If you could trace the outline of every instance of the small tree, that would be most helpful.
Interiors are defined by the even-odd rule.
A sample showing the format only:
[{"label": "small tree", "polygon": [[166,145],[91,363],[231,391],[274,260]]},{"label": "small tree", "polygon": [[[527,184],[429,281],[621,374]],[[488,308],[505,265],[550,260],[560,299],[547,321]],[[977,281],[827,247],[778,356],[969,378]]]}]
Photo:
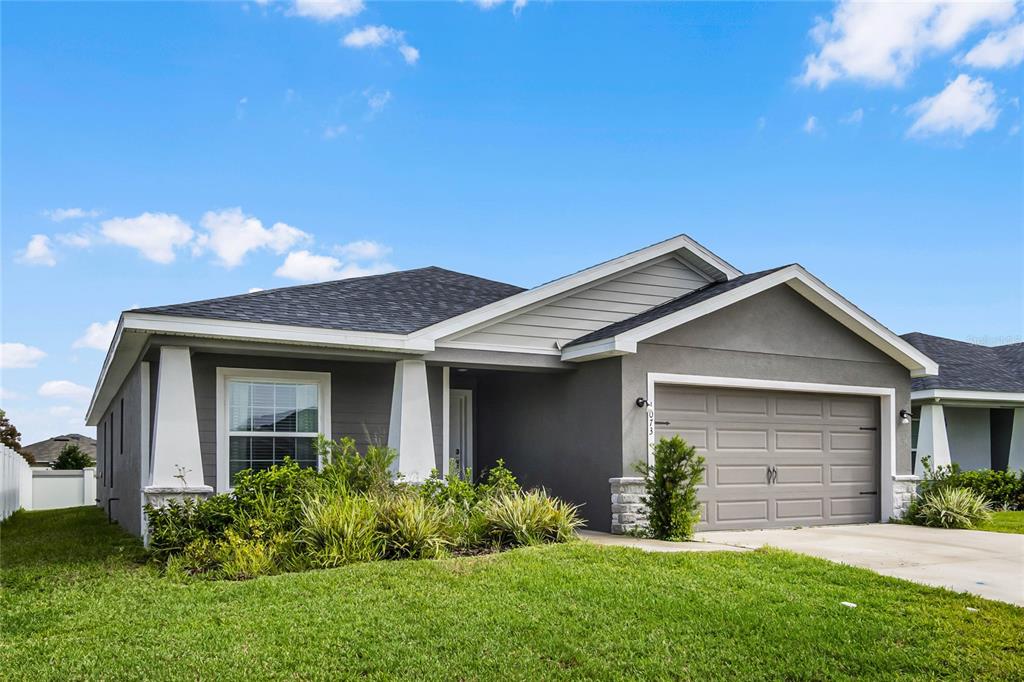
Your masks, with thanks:
[{"label": "small tree", "polygon": [[653,467],[643,462],[637,465],[637,470],[645,479],[646,495],[640,499],[648,507],[648,531],[651,536],[658,539],[679,541],[692,539],[694,526],[700,519],[696,489],[703,479],[705,457],[697,455],[695,448],[677,436],[670,439],[662,438],[655,447]]},{"label": "small tree", "polygon": [[95,461],[84,452],[77,444],[69,443],[63,447],[57,458],[50,467],[55,470],[75,470],[95,466]]},{"label": "small tree", "polygon": [[30,466],[36,463],[33,454],[20,451],[22,447],[20,442],[21,434],[8,418],[4,410],[0,409],[0,443],[18,452]]}]

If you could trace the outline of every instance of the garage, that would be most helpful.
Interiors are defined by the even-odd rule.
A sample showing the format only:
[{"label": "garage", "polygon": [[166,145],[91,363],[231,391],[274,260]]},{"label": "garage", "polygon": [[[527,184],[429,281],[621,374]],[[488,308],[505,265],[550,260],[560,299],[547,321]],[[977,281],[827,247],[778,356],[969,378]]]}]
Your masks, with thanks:
[{"label": "garage", "polygon": [[865,523],[880,520],[880,464],[879,403],[878,397],[753,390],[660,384],[655,386],[654,439],[679,435],[706,457],[706,480],[699,493],[702,521],[697,529],[708,530]]}]

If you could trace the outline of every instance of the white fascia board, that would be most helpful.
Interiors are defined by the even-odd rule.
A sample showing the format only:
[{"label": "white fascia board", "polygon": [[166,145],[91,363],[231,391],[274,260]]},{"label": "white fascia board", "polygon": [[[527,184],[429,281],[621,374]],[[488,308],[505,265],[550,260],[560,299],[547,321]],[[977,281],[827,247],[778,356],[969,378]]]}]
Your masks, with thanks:
[{"label": "white fascia board", "polygon": [[927,389],[929,390],[913,391],[910,398],[914,401],[921,400],[939,400],[972,401],[1010,403],[1024,403],[1024,393],[1016,392],[984,391],[947,389]]},{"label": "white fascia board", "polygon": [[558,279],[411,333],[410,338],[440,339],[510,314],[602,279],[680,250],[686,250],[725,274],[730,280],[743,274],[684,234]]},{"label": "white fascia board", "polygon": [[373,350],[391,350],[415,353],[423,353],[435,350],[431,339],[412,339],[407,335],[364,332],[264,323],[258,323],[128,312],[123,315],[124,327],[128,329],[157,333],[263,341],[269,341]]},{"label": "white fascia board", "polygon": [[462,350],[476,350],[492,352],[502,352],[521,353],[557,356],[561,354],[556,348],[548,349],[524,346],[507,346],[495,344],[454,341],[452,341],[439,341],[434,344],[436,349],[446,348]]},{"label": "white fascia board", "polygon": [[[107,379],[114,369],[125,370],[116,373],[122,374],[119,380],[123,381],[123,376],[128,372],[118,365],[124,365],[126,355],[132,354],[126,351],[119,354],[118,350],[122,345],[122,338],[124,334],[124,313],[120,317],[106,355],[85,416],[85,424],[89,426],[96,426],[102,414],[93,414],[97,412],[101,412],[106,405],[105,401],[101,404],[101,395]],[[138,342],[138,348],[133,348],[137,354],[146,339],[134,339]]]},{"label": "white fascia board", "polygon": [[637,346],[636,342],[630,342],[617,337],[613,337],[566,348],[562,353],[562,361],[576,362],[593,360],[622,355],[636,352]]},{"label": "white fascia board", "polygon": [[[938,364],[815,278],[800,266],[792,265],[679,311],[617,335],[613,340],[616,348],[631,349],[623,352],[635,352],[636,344],[649,338],[782,284],[787,284],[839,322],[908,369],[913,377],[938,375]],[[583,349],[592,348],[597,352],[607,340],[603,340],[567,348],[563,353],[563,360],[569,352],[576,361],[592,359]]]}]

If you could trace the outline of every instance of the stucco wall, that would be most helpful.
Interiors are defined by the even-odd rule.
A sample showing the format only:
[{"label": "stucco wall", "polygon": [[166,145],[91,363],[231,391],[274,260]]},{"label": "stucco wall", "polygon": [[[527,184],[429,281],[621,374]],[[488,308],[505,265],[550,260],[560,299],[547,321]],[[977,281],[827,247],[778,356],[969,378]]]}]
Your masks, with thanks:
[{"label": "stucco wall", "polygon": [[[137,535],[141,533],[141,420],[141,363],[137,363],[105,410],[103,418],[97,426],[97,451],[96,494],[99,506],[106,512],[109,507],[112,518],[128,531]],[[94,500],[88,500],[85,504],[92,504]]]},{"label": "stucco wall", "polygon": [[526,487],[544,486],[552,493],[582,506],[581,513],[591,528],[608,531],[611,515],[608,479],[619,474],[621,455],[621,430],[620,426],[621,374],[619,358],[583,363],[576,371],[558,374],[497,372],[483,374],[478,377],[474,397],[476,417],[476,457],[478,471],[491,466],[501,457]]},{"label": "stucco wall", "polygon": [[[632,475],[634,464],[646,457],[646,411],[635,406],[635,398],[647,395],[647,373],[658,372],[896,388],[896,411],[910,408],[910,378],[908,370],[848,330],[787,286],[781,285],[640,343],[637,354],[622,357],[623,475]],[[896,424],[897,473],[910,473],[910,425]]]},{"label": "stucco wall", "polygon": [[946,426],[951,461],[957,463],[964,470],[989,469],[992,465],[992,451],[990,410],[985,408],[951,407],[947,406],[943,410]]}]

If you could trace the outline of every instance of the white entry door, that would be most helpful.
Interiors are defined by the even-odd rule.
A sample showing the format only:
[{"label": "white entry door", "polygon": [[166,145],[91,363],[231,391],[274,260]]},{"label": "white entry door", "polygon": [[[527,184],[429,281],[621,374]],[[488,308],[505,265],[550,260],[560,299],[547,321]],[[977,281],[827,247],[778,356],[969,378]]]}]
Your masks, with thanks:
[{"label": "white entry door", "polygon": [[460,474],[467,470],[473,471],[473,454],[472,450],[473,436],[473,409],[472,405],[473,395],[471,390],[463,389],[450,389],[449,439],[449,457]]}]

